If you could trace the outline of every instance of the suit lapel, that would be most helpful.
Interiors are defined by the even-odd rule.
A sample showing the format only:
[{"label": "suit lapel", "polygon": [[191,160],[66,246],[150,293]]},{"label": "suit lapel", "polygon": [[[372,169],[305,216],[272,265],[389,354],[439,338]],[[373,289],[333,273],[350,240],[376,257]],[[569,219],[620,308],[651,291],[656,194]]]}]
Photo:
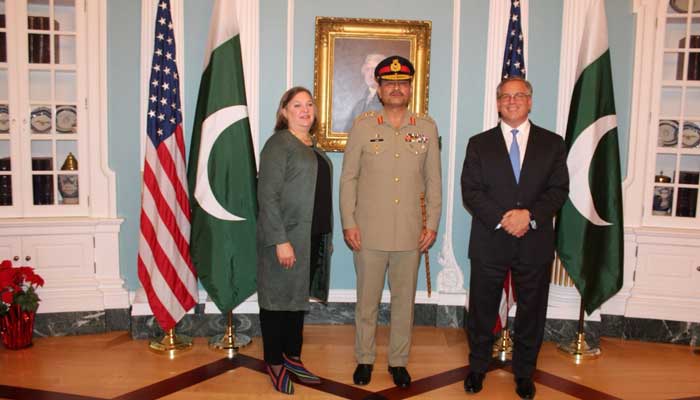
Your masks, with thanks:
[{"label": "suit lapel", "polygon": [[525,153],[522,166],[521,165],[520,185],[527,181],[529,174],[533,169],[537,158],[539,140],[538,142],[538,132],[539,128],[531,122],[529,135]]}]

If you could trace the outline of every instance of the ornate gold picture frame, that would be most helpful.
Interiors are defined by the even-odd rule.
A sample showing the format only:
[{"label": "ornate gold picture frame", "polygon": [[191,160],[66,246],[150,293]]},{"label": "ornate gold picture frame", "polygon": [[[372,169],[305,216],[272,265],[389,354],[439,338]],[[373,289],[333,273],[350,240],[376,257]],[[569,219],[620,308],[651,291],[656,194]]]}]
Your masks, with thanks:
[{"label": "ornate gold picture frame", "polygon": [[369,109],[377,109],[381,107],[372,86],[374,67],[380,58],[399,55],[411,60],[415,68],[412,99],[409,107],[412,112],[427,112],[428,100],[431,21],[421,21],[316,17],[315,52],[314,93],[317,108],[318,127],[316,133],[319,145],[326,151],[344,151],[349,130],[355,117],[360,113]]}]

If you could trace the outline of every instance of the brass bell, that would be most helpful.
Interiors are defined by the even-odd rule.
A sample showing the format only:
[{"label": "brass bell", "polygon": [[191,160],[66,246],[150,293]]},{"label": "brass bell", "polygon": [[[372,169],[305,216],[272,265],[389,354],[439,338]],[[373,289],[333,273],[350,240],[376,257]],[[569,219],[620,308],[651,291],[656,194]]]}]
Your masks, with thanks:
[{"label": "brass bell", "polygon": [[672,180],[671,177],[667,176],[663,174],[663,171],[660,171],[659,175],[655,175],[655,183],[671,183]]},{"label": "brass bell", "polygon": [[70,151],[60,170],[66,170],[73,171],[78,170],[78,162],[74,155]]}]

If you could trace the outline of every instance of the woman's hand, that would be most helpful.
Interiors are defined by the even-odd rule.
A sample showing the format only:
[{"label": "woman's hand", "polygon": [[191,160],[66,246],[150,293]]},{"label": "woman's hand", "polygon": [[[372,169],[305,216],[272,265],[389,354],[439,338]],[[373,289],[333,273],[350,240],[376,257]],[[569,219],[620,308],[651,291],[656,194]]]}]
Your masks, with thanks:
[{"label": "woman's hand", "polygon": [[276,246],[276,253],[278,261],[283,268],[288,269],[292,268],[296,260],[295,253],[293,248],[289,241],[284,243],[278,244]]}]

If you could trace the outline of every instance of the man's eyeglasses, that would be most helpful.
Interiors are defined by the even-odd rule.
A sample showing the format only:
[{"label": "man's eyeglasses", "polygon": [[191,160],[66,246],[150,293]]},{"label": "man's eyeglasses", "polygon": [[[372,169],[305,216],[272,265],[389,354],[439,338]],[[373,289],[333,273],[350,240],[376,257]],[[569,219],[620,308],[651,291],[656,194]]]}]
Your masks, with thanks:
[{"label": "man's eyeglasses", "polygon": [[509,101],[514,100],[518,102],[521,102],[526,100],[530,95],[531,94],[520,92],[516,93],[512,94],[508,93],[504,93],[499,96],[497,100],[504,101]]}]

